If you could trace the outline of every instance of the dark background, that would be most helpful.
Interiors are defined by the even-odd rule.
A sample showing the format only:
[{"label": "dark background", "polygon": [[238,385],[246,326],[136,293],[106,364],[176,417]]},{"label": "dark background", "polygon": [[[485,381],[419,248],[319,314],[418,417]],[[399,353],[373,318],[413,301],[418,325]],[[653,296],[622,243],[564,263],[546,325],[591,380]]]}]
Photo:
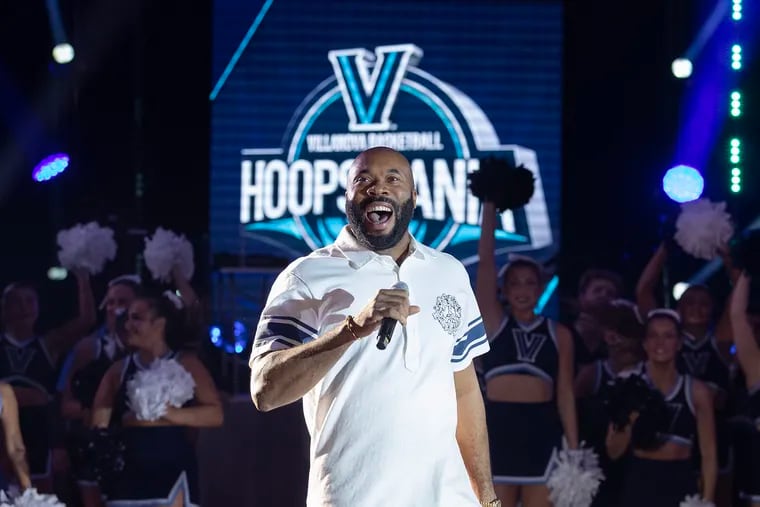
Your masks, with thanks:
[{"label": "dark background", "polygon": [[[97,291],[109,275],[135,270],[135,253],[143,249],[139,233],[161,225],[187,234],[196,246],[196,285],[206,292],[212,264],[207,253],[211,62],[211,0],[184,2],[173,0],[59,0],[68,35],[77,51],[76,60],[64,69],[53,64],[50,55],[52,44],[44,1],[32,0],[21,2],[0,2],[0,247],[0,284],[21,278],[38,280],[43,286],[43,313],[50,323],[73,308],[73,281],[47,282],[46,269],[56,264],[55,232],[81,221],[97,220],[116,229],[120,256],[96,282]],[[639,272],[659,240],[661,216],[674,211],[660,191],[660,179],[671,161],[678,135],[681,98],[688,84],[671,77],[670,62],[688,46],[713,3],[704,1],[626,2],[611,8],[607,1],[566,2],[562,236],[560,266],[561,294],[571,298],[581,271],[593,265],[621,271],[631,291]],[[727,193],[728,172],[723,137],[706,169],[708,197],[727,201],[739,225],[746,225],[760,210],[753,196],[758,180],[750,170],[756,157],[751,150],[744,152],[744,190],[739,199]],[[751,90],[758,88],[757,66],[751,60],[752,48],[744,46],[744,148],[760,133]],[[61,176],[46,184],[34,183],[30,176],[33,165],[57,144],[73,154],[74,164]],[[672,279],[689,277],[700,264],[692,260],[672,265]]]}]

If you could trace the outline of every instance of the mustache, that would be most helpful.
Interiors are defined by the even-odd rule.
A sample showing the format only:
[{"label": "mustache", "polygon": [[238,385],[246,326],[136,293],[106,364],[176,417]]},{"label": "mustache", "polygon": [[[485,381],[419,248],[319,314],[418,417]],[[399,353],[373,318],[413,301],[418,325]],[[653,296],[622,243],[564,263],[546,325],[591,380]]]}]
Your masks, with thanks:
[{"label": "mustache", "polygon": [[399,207],[398,203],[387,197],[378,196],[380,197],[369,197],[365,199],[359,203],[359,207],[364,210],[370,205],[375,203],[382,202],[390,205],[394,210],[394,211],[398,211]]}]

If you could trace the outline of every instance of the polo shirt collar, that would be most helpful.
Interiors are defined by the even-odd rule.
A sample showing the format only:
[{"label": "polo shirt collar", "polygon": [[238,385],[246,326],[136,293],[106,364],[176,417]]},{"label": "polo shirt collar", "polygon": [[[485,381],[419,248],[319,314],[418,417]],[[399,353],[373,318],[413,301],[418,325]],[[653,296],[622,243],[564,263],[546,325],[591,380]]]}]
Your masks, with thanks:
[{"label": "polo shirt collar", "polygon": [[[334,244],[341,254],[348,259],[359,269],[372,260],[383,256],[359,244],[348,225],[345,225],[336,239]],[[428,256],[435,257],[435,251],[424,246],[416,241],[412,235],[410,246],[410,252],[409,257],[424,259]]]}]

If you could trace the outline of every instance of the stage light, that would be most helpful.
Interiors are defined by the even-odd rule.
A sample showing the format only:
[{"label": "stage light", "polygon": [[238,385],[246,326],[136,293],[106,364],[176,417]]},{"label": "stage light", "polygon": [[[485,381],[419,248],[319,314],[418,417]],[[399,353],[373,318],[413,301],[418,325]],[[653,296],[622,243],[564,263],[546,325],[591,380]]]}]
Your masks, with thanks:
[{"label": "stage light", "polygon": [[676,78],[683,79],[690,77],[692,73],[693,67],[692,62],[687,58],[677,58],[672,62],[671,69],[673,74]]},{"label": "stage light", "polygon": [[44,158],[35,167],[32,174],[33,179],[38,182],[44,182],[50,180],[55,177],[64,172],[69,165],[70,159],[68,155],[63,153],[57,153]]},{"label": "stage light", "polygon": [[52,54],[55,61],[60,64],[67,64],[74,60],[75,52],[73,46],[67,42],[56,44],[52,51]]},{"label": "stage light", "polygon": [[234,351],[238,354],[242,353],[244,351],[247,344],[247,329],[243,322],[238,321],[233,322],[233,332],[235,339]]},{"label": "stage light", "polygon": [[219,348],[222,344],[222,338],[221,329],[217,326],[212,326],[209,331],[209,335],[211,343]]},{"label": "stage light", "polygon": [[730,141],[730,156],[729,161],[730,159],[731,164],[739,164],[741,161],[741,141],[737,138],[732,138]]},{"label": "stage light", "polygon": [[741,93],[737,91],[731,93],[731,114],[734,118],[741,116],[742,110]]},{"label": "stage light", "polygon": [[732,15],[732,19],[736,21],[738,21],[742,19],[742,0],[733,0]]},{"label": "stage light", "polygon": [[686,282],[679,282],[674,285],[672,293],[673,294],[673,298],[677,301],[690,286],[690,284]]},{"label": "stage light", "polygon": [[47,276],[49,280],[58,281],[63,280],[67,278],[68,272],[65,268],[61,267],[50,267],[47,272]]},{"label": "stage light", "polygon": [[732,69],[736,70],[740,70],[742,67],[742,48],[739,44],[735,44],[732,46],[731,65]]},{"label": "stage light", "polygon": [[742,189],[742,168],[736,165],[741,162],[741,142],[739,138],[735,137],[730,139],[729,144],[729,160],[732,165],[730,182],[731,182],[730,190],[734,193],[739,193]]},{"label": "stage light", "polygon": [[699,171],[692,167],[684,165],[678,165],[668,170],[663,178],[663,189],[670,199],[676,202],[681,203],[692,201],[697,199],[701,196],[704,189],[704,180]]}]

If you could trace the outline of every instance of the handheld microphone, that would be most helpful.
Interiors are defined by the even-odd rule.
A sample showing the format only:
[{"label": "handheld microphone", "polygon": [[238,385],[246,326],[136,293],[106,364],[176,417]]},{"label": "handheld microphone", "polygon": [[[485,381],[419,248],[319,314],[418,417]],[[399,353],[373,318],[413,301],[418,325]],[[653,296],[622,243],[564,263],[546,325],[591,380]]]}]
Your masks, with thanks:
[{"label": "handheld microphone", "polygon": [[[397,322],[394,318],[386,317],[381,321],[381,325],[377,337],[377,349],[384,350],[390,342]],[[408,291],[408,286],[405,282],[399,281],[392,286],[391,289]]]}]

